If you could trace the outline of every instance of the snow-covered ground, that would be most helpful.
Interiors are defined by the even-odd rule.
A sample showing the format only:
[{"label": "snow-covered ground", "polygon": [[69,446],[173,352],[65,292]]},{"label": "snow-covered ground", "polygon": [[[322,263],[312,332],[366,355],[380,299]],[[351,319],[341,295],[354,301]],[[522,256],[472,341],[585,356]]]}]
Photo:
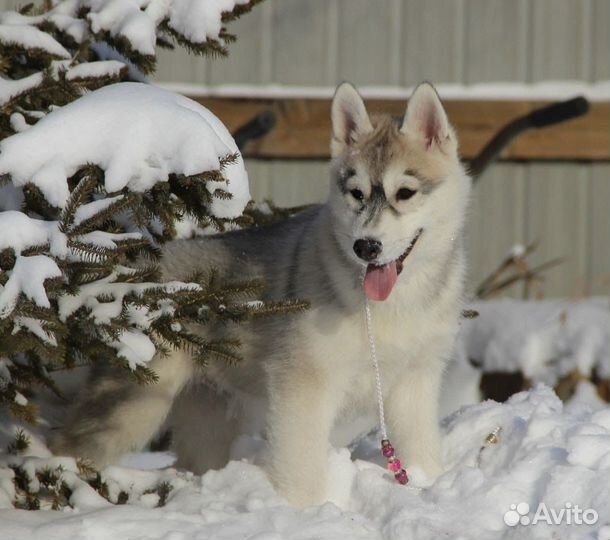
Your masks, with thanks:
[{"label": "snow-covered ground", "polygon": [[[112,467],[103,472],[111,493],[130,492],[130,504],[113,506],[91,490],[74,496],[75,508],[59,511],[0,510],[0,538],[9,540],[54,539],[153,539],[176,540],[204,539],[227,540],[244,539],[269,540],[292,539],[456,539],[541,538],[608,540],[610,536],[610,409],[596,400],[585,383],[569,405],[564,407],[549,387],[541,386],[513,397],[507,404],[487,402],[461,409],[444,421],[444,460],[447,471],[429,487],[415,469],[408,487],[398,486],[380,465],[375,464],[375,438],[369,437],[360,442],[355,453],[366,459],[351,460],[348,449],[334,450],[330,456],[333,474],[328,487],[331,501],[318,507],[299,509],[289,506],[273,489],[259,464],[262,458],[261,443],[255,439],[237,441],[236,459],[223,469],[199,477],[167,469],[159,471],[137,471],[131,468]],[[174,486],[164,507],[154,508],[158,496],[142,493],[161,476]],[[167,464],[169,455],[146,454],[128,457],[127,464],[146,468]],[[486,436],[501,427],[496,444],[483,444]]]},{"label": "snow-covered ground", "polygon": [[[395,483],[379,459],[377,435],[371,432],[350,447],[331,450],[331,473],[327,504],[306,509],[293,508],[277,494],[264,473],[265,446],[261,438],[246,435],[234,442],[233,459],[224,469],[197,476],[172,469],[173,457],[170,453],[149,453],[126,456],[121,465],[107,468],[102,473],[112,500],[116,501],[121,491],[129,494],[128,505],[112,505],[75,476],[76,464],[71,458],[52,458],[41,440],[35,436],[26,457],[0,456],[0,507],[0,538],[13,540],[52,539],[162,539],[166,540],[229,539],[279,540],[284,539],[455,539],[540,538],[610,540],[610,405],[599,398],[592,383],[582,380],[567,405],[563,405],[550,387],[539,384],[531,390],[515,395],[505,405],[490,401],[459,407],[459,403],[475,402],[480,372],[468,367],[465,358],[475,357],[487,369],[496,370],[501,356],[507,369],[526,371],[530,378],[554,384],[559,376],[578,367],[587,376],[592,369],[602,372],[608,364],[610,313],[605,297],[572,302],[555,300],[542,302],[489,301],[476,303],[480,318],[465,322],[458,350],[465,354],[449,374],[444,409],[452,412],[443,420],[445,473],[431,485],[417,468],[410,470],[411,482],[406,488]],[[73,491],[70,508],[60,511],[28,511],[11,509],[12,485],[10,469],[2,469],[2,463],[19,463],[28,472],[60,464]],[[160,497],[149,490],[163,481],[173,486],[164,507],[156,507]],[[0,423],[0,444],[3,448],[12,432]],[[484,442],[491,433],[496,433],[497,443]]]}]

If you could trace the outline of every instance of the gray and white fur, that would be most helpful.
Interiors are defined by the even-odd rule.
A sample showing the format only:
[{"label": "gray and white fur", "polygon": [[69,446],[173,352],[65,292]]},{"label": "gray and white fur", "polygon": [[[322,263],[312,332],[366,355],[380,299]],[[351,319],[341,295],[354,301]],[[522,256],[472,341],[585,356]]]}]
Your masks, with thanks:
[{"label": "gray and white fur", "polygon": [[68,420],[52,441],[53,452],[88,457],[99,467],[114,462],[123,453],[140,449],[166,424],[171,427],[178,466],[200,473],[226,464],[232,441],[245,430],[264,429],[269,448],[268,473],[276,488],[294,504],[304,506],[325,501],[330,432],[339,419],[375,409],[374,380],[365,328],[363,276],[368,269],[394,263],[423,231],[403,264],[404,268],[386,301],[371,302],[389,432],[396,450],[408,466],[419,465],[431,479],[441,472],[438,406],[442,372],[452,349],[462,307],[465,260],[462,236],[471,183],[459,161],[456,138],[433,86],[424,82],[413,93],[403,120],[397,121],[385,116],[370,118],[356,89],[345,82],[337,88],[332,104],[331,187],[328,201],[278,225],[166,244],[161,266],[166,279],[179,280],[212,266],[238,278],[262,276],[267,284],[265,299],[299,298],[308,300],[312,307],[301,314],[263,318],[234,327],[228,326],[205,330],[214,336],[231,335],[242,341],[244,362],[234,367],[215,362],[205,370],[198,369],[184,351],[151,361],[160,379],[156,385],[137,386],[121,373],[95,373]]}]

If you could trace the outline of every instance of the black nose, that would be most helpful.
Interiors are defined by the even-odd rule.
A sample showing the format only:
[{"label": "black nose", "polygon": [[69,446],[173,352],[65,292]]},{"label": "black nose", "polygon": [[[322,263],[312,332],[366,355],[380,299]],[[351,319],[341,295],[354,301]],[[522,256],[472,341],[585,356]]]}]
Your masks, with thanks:
[{"label": "black nose", "polygon": [[359,258],[367,262],[370,262],[374,260],[378,257],[382,250],[382,245],[380,241],[374,239],[367,238],[356,240],[353,246],[354,251]]}]

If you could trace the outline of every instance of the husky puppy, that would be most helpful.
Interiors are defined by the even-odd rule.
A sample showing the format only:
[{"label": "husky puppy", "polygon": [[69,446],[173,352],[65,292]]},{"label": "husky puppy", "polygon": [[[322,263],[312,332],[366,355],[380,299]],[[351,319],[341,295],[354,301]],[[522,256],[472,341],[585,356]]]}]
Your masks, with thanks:
[{"label": "husky puppy", "polygon": [[236,337],[242,342],[244,361],[234,368],[218,362],[201,371],[183,351],[151,362],[160,382],[142,388],[117,373],[96,373],[70,419],[52,442],[53,451],[88,457],[99,466],[111,463],[123,453],[142,448],[164,424],[171,426],[178,465],[200,473],[226,464],[234,438],[248,429],[264,429],[269,447],[268,474],[279,491],[297,506],[311,505],[325,501],[329,440],[332,427],[339,418],[375,410],[374,376],[365,326],[365,295],[370,299],[389,430],[396,450],[408,466],[420,466],[431,479],[441,472],[438,405],[442,371],[452,349],[462,308],[465,265],[462,234],[471,183],[459,161],[457,140],[434,87],[423,82],[413,93],[403,120],[397,121],[387,116],[369,117],[359,93],[349,83],[340,84],[332,101],[331,186],[328,202],[272,227],[167,243],[161,267],[167,280],[181,280],[210,266],[240,278],[262,276],[267,284],[265,300],[297,298],[309,300],[311,308],[297,315],[257,319],[236,327],[222,326],[204,331],[214,337]]}]

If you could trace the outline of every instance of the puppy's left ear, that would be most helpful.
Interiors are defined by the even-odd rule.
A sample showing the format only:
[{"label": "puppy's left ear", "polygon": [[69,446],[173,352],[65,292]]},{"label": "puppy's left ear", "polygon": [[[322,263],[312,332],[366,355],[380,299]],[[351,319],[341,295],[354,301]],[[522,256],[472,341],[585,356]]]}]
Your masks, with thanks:
[{"label": "puppy's left ear", "polygon": [[445,111],[438,95],[434,88],[430,83],[424,82],[415,89],[409,101],[401,129],[401,132],[413,134],[424,142],[427,150],[434,145],[441,146],[452,137],[452,131]]},{"label": "puppy's left ear", "polygon": [[344,82],[338,86],[332,101],[331,112],[332,130],[331,153],[333,157],[337,156],[347,147],[353,144],[361,136],[366,133],[370,132],[373,128],[363,101],[356,89],[350,83]]}]

